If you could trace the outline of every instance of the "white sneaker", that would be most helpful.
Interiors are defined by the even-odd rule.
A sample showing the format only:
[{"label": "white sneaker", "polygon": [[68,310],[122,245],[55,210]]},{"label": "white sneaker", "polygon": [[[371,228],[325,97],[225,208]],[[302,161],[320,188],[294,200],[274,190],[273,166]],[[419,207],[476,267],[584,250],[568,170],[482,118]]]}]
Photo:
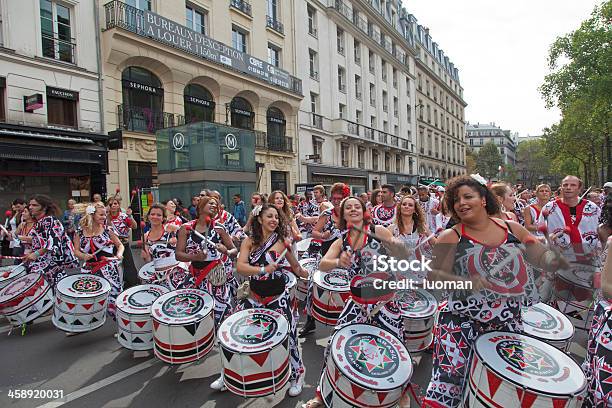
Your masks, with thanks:
[{"label": "white sneaker", "polygon": [[295,381],[291,381],[289,390],[288,392],[289,396],[294,397],[298,396],[302,391],[303,385],[303,375],[302,375]]},{"label": "white sneaker", "polygon": [[223,375],[221,375],[218,379],[211,383],[210,388],[217,391],[223,391],[227,390],[224,383]]}]

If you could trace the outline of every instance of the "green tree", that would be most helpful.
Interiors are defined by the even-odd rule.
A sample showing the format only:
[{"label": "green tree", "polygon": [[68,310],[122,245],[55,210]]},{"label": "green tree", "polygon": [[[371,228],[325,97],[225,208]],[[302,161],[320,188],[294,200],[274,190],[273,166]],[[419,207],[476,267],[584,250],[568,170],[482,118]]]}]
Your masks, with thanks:
[{"label": "green tree", "polygon": [[[612,0],[606,0],[594,9],[590,18],[583,22],[577,30],[556,39],[549,50],[549,67],[551,71],[546,77],[540,90],[548,107],[556,106],[562,111],[562,120],[553,133],[557,146],[550,150],[559,150],[554,158],[578,159],[586,182],[603,183],[603,165],[607,166],[607,178],[612,177],[612,147],[610,135],[612,123],[612,52],[610,48],[612,41]],[[569,146],[578,148],[574,156]]]},{"label": "green tree", "polygon": [[548,153],[545,139],[536,139],[534,140],[528,140],[519,144],[516,153],[517,169],[520,174],[520,178],[527,187],[533,188],[542,180],[550,176],[551,158]]},{"label": "green tree", "polygon": [[476,162],[476,170],[483,176],[488,179],[496,178],[499,173],[499,166],[502,165],[503,161],[497,146],[492,142],[487,142],[482,146],[477,155]]},{"label": "green tree", "polygon": [[476,172],[477,153],[476,153],[471,149],[468,147],[466,150],[466,173],[468,174],[472,174]]}]

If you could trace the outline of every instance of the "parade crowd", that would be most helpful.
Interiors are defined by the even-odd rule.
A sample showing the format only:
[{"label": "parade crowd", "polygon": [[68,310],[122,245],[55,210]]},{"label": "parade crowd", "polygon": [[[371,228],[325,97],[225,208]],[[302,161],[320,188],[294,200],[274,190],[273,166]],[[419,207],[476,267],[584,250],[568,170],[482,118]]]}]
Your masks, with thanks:
[{"label": "parade crowd", "polygon": [[[16,198],[0,231],[4,262],[23,266],[27,272],[42,275],[52,291],[72,270],[104,277],[111,285],[107,314],[116,319],[118,295],[142,281],[133,259],[138,256],[155,267],[146,282],[162,286],[171,291],[197,288],[212,296],[215,331],[232,315],[249,309],[268,309],[279,313],[288,320],[289,397],[302,393],[305,359],[323,361],[316,396],[304,405],[309,408],[326,406],[330,390],[342,394],[339,377],[331,376],[338,368],[330,367],[333,336],[351,325],[365,324],[380,328],[406,344],[405,309],[416,301],[412,291],[393,293],[369,290],[372,279],[396,280],[401,278],[471,282],[472,290],[437,294],[436,319],[431,331],[432,375],[426,391],[407,382],[395,402],[402,407],[409,407],[411,398],[426,407],[459,407],[470,387],[470,364],[478,338],[492,332],[524,333],[522,309],[543,303],[569,316],[574,327],[588,332],[587,356],[580,366],[588,386],[581,400],[583,407],[612,407],[612,259],[605,257],[612,240],[612,181],[600,188],[586,188],[578,177],[568,175],[556,191],[545,183],[531,189],[499,182],[489,183],[479,175],[462,175],[446,181],[445,187],[432,185],[405,186],[398,190],[389,184],[354,197],[346,184],[336,183],[328,189],[318,184],[301,195],[288,196],[284,191],[251,194],[250,212],[239,194],[232,197],[234,211],[228,212],[218,191],[202,190],[185,208],[179,198],[152,204],[140,223],[118,193],[104,202],[98,193],[90,204],[69,200],[64,212],[46,195],[35,195],[27,201]],[[333,320],[322,311],[320,286],[313,277],[314,270],[329,274],[341,270],[351,289]],[[375,257],[382,255],[409,260],[431,258],[431,272],[382,273],[373,268]],[[335,328],[323,355],[301,355],[297,337],[308,338],[322,322]],[[570,292],[587,291],[584,313],[570,313],[560,297],[560,285],[573,285]],[[306,294],[303,303],[293,297],[288,286],[295,280],[306,282]],[[227,371],[210,385],[217,391],[232,390]],[[140,229],[143,235],[134,251],[130,245],[130,231]],[[343,397],[359,407],[357,394]],[[477,383],[471,392],[480,396]]]}]

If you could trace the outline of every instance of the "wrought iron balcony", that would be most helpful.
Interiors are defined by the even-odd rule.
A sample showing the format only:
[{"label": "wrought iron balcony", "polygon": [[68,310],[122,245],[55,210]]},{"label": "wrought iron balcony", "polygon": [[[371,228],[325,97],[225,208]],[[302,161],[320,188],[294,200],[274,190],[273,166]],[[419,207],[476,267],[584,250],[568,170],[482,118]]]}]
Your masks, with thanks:
[{"label": "wrought iron balcony", "polygon": [[284,34],[284,27],[282,23],[275,18],[267,15],[266,20],[266,26],[276,31],[281,34]]},{"label": "wrought iron balcony", "polygon": [[173,114],[142,107],[134,106],[125,106],[121,104],[117,106],[118,124],[119,129],[137,132],[148,133],[154,133],[160,129],[176,126],[180,124],[178,119]]},{"label": "wrought iron balcony", "polygon": [[250,3],[245,0],[230,0],[230,6],[239,10],[245,14],[252,16],[252,8]]},{"label": "wrought iron balcony", "polygon": [[293,138],[279,135],[270,135],[265,132],[260,131],[256,131],[256,148],[263,149],[280,152],[293,152]]}]

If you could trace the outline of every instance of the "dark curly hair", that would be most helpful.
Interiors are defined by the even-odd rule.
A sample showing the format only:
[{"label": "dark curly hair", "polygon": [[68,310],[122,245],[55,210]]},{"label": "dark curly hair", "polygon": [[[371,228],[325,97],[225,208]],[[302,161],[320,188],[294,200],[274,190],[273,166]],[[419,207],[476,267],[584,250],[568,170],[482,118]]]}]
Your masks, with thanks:
[{"label": "dark curly hair", "polygon": [[479,194],[480,197],[484,197],[486,202],[485,208],[488,215],[492,216],[500,212],[500,205],[492,192],[488,188],[477,181],[469,175],[461,175],[456,177],[455,177],[448,181],[444,198],[446,207],[454,219],[461,220],[454,208],[454,205],[457,200],[458,192],[459,188],[463,186],[468,186]]},{"label": "dark curly hair", "polygon": [[600,219],[600,223],[609,228],[612,229],[612,192],[607,194],[605,198]]},{"label": "dark curly hair", "polygon": [[33,200],[37,202],[41,207],[44,212],[46,216],[59,216],[60,212],[59,208],[55,202],[49,196],[41,194],[36,194],[31,197],[29,201]]},{"label": "dark curly hair", "polygon": [[[252,233],[251,238],[255,247],[260,246],[263,242],[263,228],[261,223],[259,219],[265,212],[272,209],[278,213],[278,210],[271,204],[266,203],[261,206],[261,210],[257,216],[253,216],[251,229]],[[279,214],[277,227],[275,231],[278,235],[280,239],[285,239],[288,235],[288,230],[283,216]]]}]

